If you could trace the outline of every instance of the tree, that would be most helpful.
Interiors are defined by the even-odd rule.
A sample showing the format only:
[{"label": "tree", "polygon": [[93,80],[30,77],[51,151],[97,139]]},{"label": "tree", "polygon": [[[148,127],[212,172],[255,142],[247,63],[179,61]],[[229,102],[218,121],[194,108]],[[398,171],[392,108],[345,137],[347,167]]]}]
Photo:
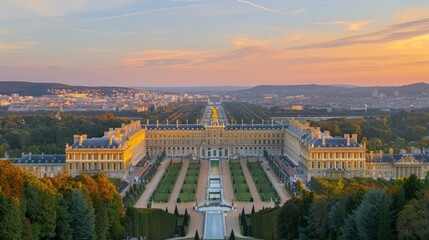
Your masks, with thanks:
[{"label": "tree", "polygon": [[356,223],[355,214],[351,213],[353,214],[349,214],[346,220],[342,229],[342,238],[340,239],[349,240],[359,240],[359,236],[358,231],[356,227],[357,224]]},{"label": "tree", "polygon": [[398,235],[399,239],[429,239],[429,204],[428,206],[429,198],[429,190],[425,190],[421,193],[420,193],[417,199],[412,199],[409,203],[405,205],[401,212],[399,214],[396,225],[398,231]]},{"label": "tree", "polygon": [[306,228],[302,230],[305,235],[310,239],[326,239],[328,234],[328,223],[329,201],[325,199],[318,199],[314,200],[310,207],[308,214],[305,218],[307,222]]},{"label": "tree", "polygon": [[68,207],[66,202],[63,198],[58,201],[56,213],[57,211],[56,230],[56,238],[60,240],[71,240],[72,238],[71,230],[70,226],[71,218],[71,214],[68,210]]},{"label": "tree", "polygon": [[198,230],[196,230],[194,238],[194,240],[200,240],[200,239],[199,235]]},{"label": "tree", "polygon": [[186,207],[184,215],[183,224],[184,226],[188,226],[189,219],[189,215]]},{"label": "tree", "polygon": [[[357,209],[354,213],[355,216],[356,226],[359,235],[361,239],[377,239],[380,227],[380,210],[384,200],[382,199],[387,198],[387,193],[383,190],[377,190],[371,189],[365,194],[363,199],[361,203]],[[390,207],[390,198],[389,201],[386,200],[387,207]]]},{"label": "tree", "polygon": [[22,234],[23,228],[22,219],[23,215],[20,207],[18,202],[12,198],[9,197],[0,192],[0,233],[1,239],[8,240],[22,239]]},{"label": "tree", "polygon": [[254,204],[252,207],[251,214],[254,214],[255,212]]},{"label": "tree", "polygon": [[241,215],[241,224],[244,225],[246,221],[246,219],[244,207],[243,207],[242,211],[240,217]]},{"label": "tree", "polygon": [[57,217],[56,214],[56,209],[57,201],[53,192],[45,186],[41,185],[37,179],[32,179],[30,183],[25,187],[25,195],[27,206],[26,211],[26,215],[30,220],[32,225],[33,233],[33,238],[51,238],[55,236],[56,222]]},{"label": "tree", "polygon": [[390,224],[390,211],[389,207],[390,203],[389,202],[388,195],[384,195],[382,201],[380,208],[380,221],[378,235],[378,239],[381,240],[388,240],[392,239],[392,230]]},{"label": "tree", "polygon": [[179,215],[177,206],[176,204],[174,211],[174,215],[177,217]]},{"label": "tree", "polygon": [[84,195],[80,189],[76,189],[72,191],[70,200],[69,201],[69,207],[71,215],[71,226],[73,239],[78,239],[89,240],[93,238],[95,233],[95,220],[94,211],[88,204],[84,197]]},{"label": "tree", "polygon": [[235,240],[234,230],[232,228],[230,235],[229,240]]},{"label": "tree", "polygon": [[413,173],[410,177],[405,180],[403,185],[405,192],[405,196],[407,200],[409,200],[415,198],[416,198],[418,192],[422,190],[424,187],[424,183],[414,174]]}]

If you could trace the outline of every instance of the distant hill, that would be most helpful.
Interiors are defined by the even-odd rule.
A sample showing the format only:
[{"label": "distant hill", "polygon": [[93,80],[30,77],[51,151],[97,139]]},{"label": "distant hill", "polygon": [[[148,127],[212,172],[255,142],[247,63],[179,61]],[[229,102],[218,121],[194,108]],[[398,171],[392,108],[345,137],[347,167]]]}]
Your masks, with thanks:
[{"label": "distant hill", "polygon": [[234,91],[251,88],[250,87],[242,86],[200,86],[196,87],[135,87],[133,88],[149,91],[167,92],[176,93],[190,92],[195,93],[206,93],[221,92]]},{"label": "distant hill", "polygon": [[332,85],[317,85],[313,84],[309,85],[262,85],[251,88],[231,92],[232,94],[240,96],[260,96],[274,94],[281,96],[308,95],[319,96],[335,96],[342,97],[346,96],[353,97],[370,97],[375,89],[379,94],[383,94],[387,96],[394,96],[395,92],[398,92],[400,96],[404,96],[425,94],[429,95],[429,84],[425,83],[416,83],[408,85],[392,87],[380,86],[368,87]]},{"label": "distant hill", "polygon": [[32,82],[10,81],[4,81],[0,83],[0,94],[6,95],[10,95],[16,93],[22,96],[34,96],[51,95],[60,90],[65,89],[71,91],[84,91],[95,93],[102,95],[115,95],[119,93],[131,92],[136,91],[136,92],[141,91],[134,89],[130,88],[118,87],[105,87],[103,86],[99,87],[77,86],[72,86],[64,84],[56,83],[36,83]]},{"label": "distant hill", "polygon": [[16,93],[23,96],[27,96],[29,95],[34,96],[38,96],[52,94],[48,92],[48,89],[57,89],[70,88],[70,86],[64,84],[54,83],[42,83],[26,82],[12,81],[8,81],[6,82],[0,82],[0,94],[6,95],[10,95]]}]

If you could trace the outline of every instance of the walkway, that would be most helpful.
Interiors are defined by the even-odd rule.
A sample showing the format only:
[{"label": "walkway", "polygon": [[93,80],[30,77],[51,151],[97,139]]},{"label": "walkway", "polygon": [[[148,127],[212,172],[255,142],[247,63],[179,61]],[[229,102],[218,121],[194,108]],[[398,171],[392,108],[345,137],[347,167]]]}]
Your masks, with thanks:
[{"label": "walkway", "polygon": [[144,192],[140,198],[137,202],[134,207],[139,208],[146,208],[151,196],[158,186],[159,183],[166,170],[168,167],[170,160],[164,159],[161,163],[157,170],[156,174],[152,177],[151,181],[145,186],[146,188]]},{"label": "walkway", "polygon": [[232,182],[229,165],[229,161],[227,160],[221,160],[220,166],[221,164],[222,168],[222,178],[223,186],[224,200],[232,204],[232,201],[234,198],[232,183]]},{"label": "walkway", "polygon": [[268,161],[265,158],[260,158],[260,162],[261,160],[262,159],[262,163],[261,165],[263,169],[267,175],[273,186],[277,192],[279,196],[281,201],[280,204],[281,205],[291,198],[291,197],[287,191],[286,192],[285,186],[282,182],[281,184],[279,180],[275,175],[273,172],[273,171],[267,169],[271,169],[271,166],[270,166]]},{"label": "walkway", "polygon": [[247,160],[245,159],[241,159],[240,161],[242,169],[244,174],[250,191],[254,200],[254,202],[261,202],[261,201],[260,197],[250,172],[247,166]]}]

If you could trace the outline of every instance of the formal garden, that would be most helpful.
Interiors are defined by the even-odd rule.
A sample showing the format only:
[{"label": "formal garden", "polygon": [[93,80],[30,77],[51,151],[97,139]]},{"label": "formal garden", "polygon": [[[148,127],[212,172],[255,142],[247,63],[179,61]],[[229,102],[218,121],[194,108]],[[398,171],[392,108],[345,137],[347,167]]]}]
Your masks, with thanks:
[{"label": "formal garden", "polygon": [[231,177],[234,193],[234,197],[236,201],[249,202],[253,202],[253,199],[251,194],[245,177],[240,163],[230,163],[230,169]]},{"label": "formal garden", "polygon": [[271,200],[275,201],[279,198],[277,193],[274,188],[271,182],[259,163],[257,162],[252,162],[247,165],[259,194],[261,199],[261,201],[271,201]]},{"label": "formal garden", "polygon": [[155,202],[168,202],[170,198],[171,193],[176,183],[177,179],[182,167],[182,163],[174,163],[170,162],[170,166],[167,169],[165,174],[161,180],[156,190],[153,194],[151,199]]},{"label": "formal garden", "polygon": [[200,163],[198,162],[191,162],[188,167],[186,174],[185,179],[181,188],[179,196],[177,200],[178,204],[180,202],[189,202],[196,201],[196,194],[198,186],[198,182],[200,167]]}]

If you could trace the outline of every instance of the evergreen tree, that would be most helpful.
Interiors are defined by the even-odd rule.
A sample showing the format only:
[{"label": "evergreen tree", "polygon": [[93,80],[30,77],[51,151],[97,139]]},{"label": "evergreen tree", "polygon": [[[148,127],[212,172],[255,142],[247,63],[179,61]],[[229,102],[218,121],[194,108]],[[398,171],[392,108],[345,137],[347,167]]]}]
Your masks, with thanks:
[{"label": "evergreen tree", "polygon": [[184,218],[183,224],[184,226],[188,226],[189,219],[189,215],[187,209],[185,209]]},{"label": "evergreen tree", "polygon": [[417,177],[415,174],[412,174],[409,178],[405,180],[403,185],[405,192],[405,196],[407,200],[409,200],[415,198],[416,198],[418,192],[424,189],[424,185],[423,181],[418,178]]},{"label": "evergreen tree", "polygon": [[179,215],[177,206],[176,204],[174,211],[174,215],[177,217]]},{"label": "evergreen tree", "polygon": [[241,216],[241,223],[243,226],[246,222],[246,219],[244,207],[243,206],[242,212],[240,216]]},{"label": "evergreen tree", "polygon": [[342,229],[342,235],[340,239],[347,240],[360,240],[358,232],[356,225],[355,215],[353,212],[351,215],[350,213],[346,220]]},{"label": "evergreen tree", "polygon": [[307,225],[305,229],[303,229],[303,234],[307,235],[309,239],[326,239],[328,234],[328,217],[329,205],[329,201],[325,199],[314,200],[310,207],[308,214],[305,218],[307,222]]},{"label": "evergreen tree", "polygon": [[200,239],[199,235],[198,230],[196,230],[194,238],[194,240],[200,240]]},{"label": "evergreen tree", "polygon": [[71,214],[68,210],[68,208],[64,199],[60,199],[58,203],[56,213],[57,211],[56,230],[56,238],[60,240],[71,240],[72,238],[70,226],[71,218]]},{"label": "evergreen tree", "polygon": [[[368,239],[377,239],[380,226],[380,212],[381,206],[383,202],[383,198],[388,197],[384,190],[377,190],[371,189],[365,194],[363,199],[361,203],[355,213],[356,227],[358,231],[360,238],[365,240]],[[388,207],[390,206],[390,202],[388,202]]]},{"label": "evergreen tree", "polygon": [[390,224],[390,213],[389,204],[390,206],[389,200],[387,195],[385,195],[382,200],[382,202],[380,208],[380,222],[379,226],[378,239],[381,240],[391,240],[392,238],[392,232]]},{"label": "evergreen tree", "polygon": [[235,240],[235,236],[234,231],[232,228],[230,235],[229,240]]},{"label": "evergreen tree", "polygon": [[69,201],[69,207],[71,215],[71,224],[70,224],[72,231],[72,235],[73,239],[77,239],[88,240],[93,239],[95,232],[95,221],[94,210],[90,207],[86,201],[84,196],[81,190],[76,189],[72,191],[71,197]]},{"label": "evergreen tree", "polygon": [[22,239],[23,226],[22,221],[23,214],[21,209],[17,201],[7,196],[0,192],[0,235],[1,239],[8,240],[15,240]]}]

